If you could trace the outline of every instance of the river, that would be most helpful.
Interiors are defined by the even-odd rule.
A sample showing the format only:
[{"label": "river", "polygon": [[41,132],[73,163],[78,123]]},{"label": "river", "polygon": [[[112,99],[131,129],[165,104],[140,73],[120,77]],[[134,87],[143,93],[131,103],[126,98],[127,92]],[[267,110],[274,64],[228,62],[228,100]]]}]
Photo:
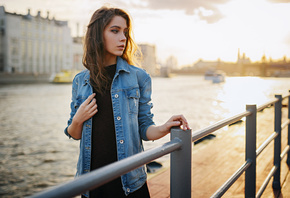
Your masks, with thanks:
[{"label": "river", "polygon": [[[0,85],[0,132],[1,136],[0,143],[0,197],[22,197],[33,194],[47,188],[73,179],[78,155],[78,141],[69,140],[63,133],[70,111],[71,87],[70,83],[65,85],[44,83],[45,84],[32,84]],[[161,124],[167,121],[173,114],[183,114],[187,119],[193,131],[200,129],[237,113],[244,111],[246,104],[262,104],[274,98],[274,94],[287,94],[290,87],[290,78],[269,78],[247,77],[227,77],[226,82],[217,84],[204,80],[202,76],[178,76],[171,78],[153,78],[153,88],[152,101],[154,105],[153,111],[156,124]],[[145,142],[145,150],[162,144],[169,140],[169,134],[162,139],[152,142]],[[167,160],[169,156],[165,156],[162,161]]]}]

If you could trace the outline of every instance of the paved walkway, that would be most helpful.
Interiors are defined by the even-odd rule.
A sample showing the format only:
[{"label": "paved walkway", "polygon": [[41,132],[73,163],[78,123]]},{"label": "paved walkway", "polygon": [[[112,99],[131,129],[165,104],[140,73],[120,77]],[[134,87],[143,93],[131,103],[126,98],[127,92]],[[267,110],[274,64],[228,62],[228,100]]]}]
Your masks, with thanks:
[{"label": "paved walkway", "polygon": [[[245,157],[244,154],[245,149],[244,134],[244,122],[242,123],[233,125],[216,133],[216,138],[211,140],[207,140],[193,147],[192,166],[192,197],[197,198],[206,198],[211,196],[244,162]],[[161,171],[154,176],[149,175],[148,184],[150,192],[152,198],[165,198],[170,197],[170,171],[169,168]],[[273,143],[270,143],[268,147],[260,154],[257,160],[257,192],[267,176],[273,164]],[[258,125],[257,145],[260,146],[270,135],[274,131],[273,120],[273,108],[269,108],[259,113],[257,121]],[[281,194],[272,191],[272,179],[261,197],[271,197],[290,198],[290,177],[289,168],[286,163],[284,158],[281,162],[281,181],[282,189]],[[244,173],[228,191],[223,197],[229,197],[233,198],[244,197]],[[285,147],[287,139],[287,130],[283,130],[282,135],[282,152]],[[283,119],[287,114],[283,112]]]}]

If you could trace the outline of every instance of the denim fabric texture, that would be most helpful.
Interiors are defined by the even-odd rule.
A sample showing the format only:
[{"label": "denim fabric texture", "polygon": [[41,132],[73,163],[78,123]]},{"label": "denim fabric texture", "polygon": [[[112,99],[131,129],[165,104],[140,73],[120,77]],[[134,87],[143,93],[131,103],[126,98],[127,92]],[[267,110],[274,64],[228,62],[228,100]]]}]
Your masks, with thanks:
[{"label": "denim fabric texture", "polygon": [[[118,56],[117,61],[116,72],[111,87],[111,94],[116,136],[118,161],[143,151],[143,147],[142,140],[147,141],[146,131],[149,126],[154,125],[151,109],[153,106],[151,102],[151,77],[143,69],[130,65],[124,60]],[[90,84],[90,74],[88,70],[84,70],[75,76],[72,86],[72,95],[70,119],[68,120],[68,124],[64,131],[67,136],[71,138],[71,137],[68,133],[67,128],[71,123],[74,116],[79,107],[93,92],[92,86]],[[84,174],[90,171],[91,148],[92,118],[84,122],[80,141],[80,150],[76,176]],[[146,175],[145,167],[143,166],[121,176],[121,180],[123,185],[123,189],[126,195],[140,188],[146,181],[147,176]]]}]

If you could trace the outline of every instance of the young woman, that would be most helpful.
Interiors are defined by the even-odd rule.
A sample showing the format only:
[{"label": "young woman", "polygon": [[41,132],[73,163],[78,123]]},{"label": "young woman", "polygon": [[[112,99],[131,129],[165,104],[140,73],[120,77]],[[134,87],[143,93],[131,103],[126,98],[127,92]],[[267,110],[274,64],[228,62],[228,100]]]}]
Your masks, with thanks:
[{"label": "young woman", "polygon": [[[137,46],[132,38],[132,31],[131,20],[128,14],[122,9],[103,7],[95,11],[92,16],[85,35],[83,63],[87,69],[76,75],[72,87],[72,93],[71,112],[65,134],[74,139],[80,140],[80,152],[77,167],[77,175],[83,174],[111,163],[133,155],[143,151],[142,140],[155,140],[164,136],[170,132],[170,128],[174,126],[181,126],[185,130],[189,128],[188,124],[183,115],[178,115],[172,116],[164,125],[156,126],[152,120],[153,116],[151,112],[151,78],[144,70],[135,66],[134,58],[136,54]],[[144,166],[128,173],[113,181],[83,195],[83,197],[150,197],[146,182],[146,174]]]}]

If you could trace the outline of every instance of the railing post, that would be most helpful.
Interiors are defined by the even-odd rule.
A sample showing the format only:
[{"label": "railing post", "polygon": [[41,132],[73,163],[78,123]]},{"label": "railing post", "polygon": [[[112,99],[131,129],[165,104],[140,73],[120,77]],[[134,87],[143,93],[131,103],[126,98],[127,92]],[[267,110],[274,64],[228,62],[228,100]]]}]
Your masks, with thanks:
[{"label": "railing post", "polygon": [[[290,121],[290,95],[288,97],[288,118]],[[288,146],[290,146],[290,124],[288,124]],[[290,151],[288,151],[286,162],[288,165],[289,167],[290,165]],[[289,92],[290,93],[290,89]]]},{"label": "railing post", "polygon": [[278,135],[275,139],[274,142],[274,166],[278,167],[277,168],[277,171],[275,172],[272,186],[274,190],[279,190],[281,189],[280,178],[280,174],[281,156],[280,158],[281,150],[281,128],[282,102],[282,95],[275,95],[276,98],[280,100],[279,101],[275,103],[275,132],[279,134]]},{"label": "railing post", "polygon": [[192,156],[192,141],[191,130],[188,130],[184,131],[178,127],[178,128],[173,127],[171,130],[171,140],[178,138],[182,141],[182,146],[180,150],[175,151],[171,153],[170,164],[170,197],[173,198],[190,198],[191,196],[191,168],[192,160],[191,162]]},{"label": "railing post", "polygon": [[245,177],[245,196],[246,198],[251,197],[255,197],[256,191],[256,128],[257,130],[256,121],[256,115],[257,109],[256,105],[246,105],[246,110],[251,112],[251,114],[250,115],[246,117],[246,139],[245,143],[246,151],[246,161],[250,160],[251,162],[251,166],[246,170]]}]

